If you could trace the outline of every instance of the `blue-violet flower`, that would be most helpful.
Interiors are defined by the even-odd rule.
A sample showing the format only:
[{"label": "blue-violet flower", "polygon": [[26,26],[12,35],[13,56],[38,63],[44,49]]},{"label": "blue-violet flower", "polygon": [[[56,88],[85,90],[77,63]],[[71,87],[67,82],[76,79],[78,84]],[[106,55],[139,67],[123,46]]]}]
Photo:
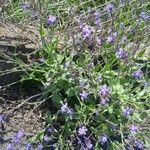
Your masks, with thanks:
[{"label": "blue-violet flower", "polygon": [[87,130],[88,131],[86,127],[84,126],[83,126],[79,128],[78,131],[78,135],[86,135]]}]

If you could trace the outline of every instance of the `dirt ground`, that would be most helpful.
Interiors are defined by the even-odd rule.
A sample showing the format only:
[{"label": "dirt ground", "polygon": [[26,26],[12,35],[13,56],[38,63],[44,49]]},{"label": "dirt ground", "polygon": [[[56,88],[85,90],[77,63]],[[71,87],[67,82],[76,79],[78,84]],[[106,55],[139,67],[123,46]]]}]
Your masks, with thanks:
[{"label": "dirt ground", "polygon": [[[32,136],[39,131],[43,129],[43,121],[42,110],[39,109],[34,107],[37,103],[32,99],[36,98],[35,99],[40,95],[38,92],[33,95],[35,91],[35,89],[28,90],[33,92],[27,93],[23,92],[22,90],[19,91],[17,87],[12,87],[15,88],[4,92],[1,91],[0,102],[0,116],[4,115],[4,117],[0,119],[0,150],[5,150],[7,145],[7,144],[11,143],[11,137],[16,134],[19,130],[23,130],[24,131],[24,135],[21,139],[19,143],[14,145],[14,150],[24,150],[25,148],[25,144],[27,144]],[[22,92],[21,94],[20,91]]]}]

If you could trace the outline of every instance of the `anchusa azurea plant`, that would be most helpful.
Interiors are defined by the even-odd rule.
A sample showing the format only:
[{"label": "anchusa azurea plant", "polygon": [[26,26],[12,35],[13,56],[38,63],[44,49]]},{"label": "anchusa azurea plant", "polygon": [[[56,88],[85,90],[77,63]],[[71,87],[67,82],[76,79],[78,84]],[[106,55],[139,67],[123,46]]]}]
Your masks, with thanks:
[{"label": "anchusa azurea plant", "polygon": [[[144,30],[143,25],[146,26],[147,22],[145,15],[138,12],[133,20],[129,15],[123,17],[121,15],[115,18],[117,14],[116,7],[113,3],[109,3],[102,9],[91,9],[78,17],[77,18],[77,22],[72,18],[77,27],[68,28],[64,35],[69,41],[64,41],[62,49],[58,52],[57,44],[59,43],[59,38],[48,46],[49,50],[45,50],[45,56],[42,68],[44,68],[46,73],[45,80],[46,84],[45,91],[49,91],[51,97],[49,100],[49,105],[56,109],[48,117],[52,119],[45,123],[48,124],[54,129],[50,134],[44,133],[43,142],[42,141],[44,147],[51,147],[53,148],[89,150],[102,149],[125,149],[130,148],[135,149],[137,148],[142,149],[148,147],[146,138],[148,134],[147,130],[144,126],[148,113],[149,87],[143,88],[143,83],[149,82],[148,72],[146,71],[149,65],[147,60],[146,63],[138,63],[138,59],[148,59],[140,45],[143,41],[139,41],[137,37],[141,34],[145,34],[147,30]],[[52,24],[56,24],[60,21],[55,22],[55,20],[48,24],[51,31],[54,32]],[[120,9],[125,9],[126,5],[122,5]],[[51,79],[51,82],[47,84],[47,79]],[[104,24],[105,18],[108,22]],[[134,45],[138,42],[139,46]],[[127,20],[131,18],[131,22]],[[76,17],[77,13],[73,15]],[[51,53],[48,52],[50,49]],[[49,67],[51,68],[49,72]]]},{"label": "anchusa azurea plant", "polygon": [[[147,43],[148,33],[147,29],[149,17],[148,7],[144,6],[139,8],[141,1],[110,1],[99,7],[88,9],[88,2],[82,3],[77,7],[71,9],[67,12],[56,14],[55,12],[47,13],[44,20],[40,15],[40,25],[39,30],[41,37],[41,44],[38,52],[40,63],[38,61],[27,70],[26,78],[32,78],[36,80],[40,80],[43,85],[43,94],[41,99],[47,105],[48,111],[45,116],[45,129],[37,133],[29,142],[26,146],[26,150],[31,149],[32,145],[38,142],[37,149],[41,149],[86,150],[92,150],[103,149],[112,150],[131,149],[150,149],[149,140],[148,125],[150,90],[149,84],[150,64],[149,48]],[[12,143],[17,143],[23,135],[22,130],[18,130],[20,131],[10,139]],[[8,145],[8,149],[11,149],[11,145]],[[140,9],[132,9],[137,7]]]}]

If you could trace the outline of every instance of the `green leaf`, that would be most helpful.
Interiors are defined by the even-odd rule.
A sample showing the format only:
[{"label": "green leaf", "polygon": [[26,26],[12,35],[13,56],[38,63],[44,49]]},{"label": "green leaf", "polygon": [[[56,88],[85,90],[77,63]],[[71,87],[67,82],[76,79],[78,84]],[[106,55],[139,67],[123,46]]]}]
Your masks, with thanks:
[{"label": "green leaf", "polygon": [[99,72],[101,68],[102,68],[100,64],[97,64],[94,68],[94,72]]},{"label": "green leaf", "polygon": [[86,100],[85,101],[86,106],[87,105],[92,109],[94,109],[96,102],[95,98],[93,94],[90,94]]},{"label": "green leaf", "polygon": [[53,93],[52,97],[53,105],[58,108],[60,108],[61,104],[60,102],[62,99],[62,98],[58,92],[59,91],[57,91]]},{"label": "green leaf", "polygon": [[47,117],[46,118],[46,122],[47,124],[51,124],[53,120],[50,112],[48,111],[46,115]]},{"label": "green leaf", "polygon": [[43,36],[44,38],[45,34],[44,28],[42,23],[42,21],[40,24],[39,31],[40,34],[42,38]]},{"label": "green leaf", "polygon": [[44,131],[40,131],[31,139],[31,143],[34,143],[38,141],[38,140],[42,140],[44,136]]},{"label": "green leaf", "polygon": [[75,96],[79,93],[79,89],[76,85],[76,87],[73,87],[69,88],[67,92],[66,92],[69,98],[70,97]]},{"label": "green leaf", "polygon": [[70,85],[68,81],[62,78],[57,80],[57,85],[59,88],[60,89],[64,89],[66,92],[68,90]]},{"label": "green leaf", "polygon": [[137,56],[138,57],[142,57],[144,54],[146,50],[146,48],[145,48],[139,52]]},{"label": "green leaf", "polygon": [[52,93],[56,91],[57,90],[58,90],[57,84],[55,82],[54,84],[50,84],[46,89],[45,91],[48,91]]},{"label": "green leaf", "polygon": [[107,48],[105,49],[110,48],[111,48],[112,45],[109,43],[104,43],[103,48]]},{"label": "green leaf", "polygon": [[146,118],[148,115],[146,112],[144,112],[140,114],[140,117],[142,120]]}]

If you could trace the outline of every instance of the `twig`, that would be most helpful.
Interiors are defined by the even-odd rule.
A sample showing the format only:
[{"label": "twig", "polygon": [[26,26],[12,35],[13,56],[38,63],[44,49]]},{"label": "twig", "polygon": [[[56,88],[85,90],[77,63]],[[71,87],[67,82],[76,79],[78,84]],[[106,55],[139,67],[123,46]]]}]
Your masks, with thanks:
[{"label": "twig", "polygon": [[24,105],[25,104],[32,99],[41,95],[43,94],[40,94],[42,93],[38,94],[32,96],[25,100],[20,104],[17,105],[17,106],[10,110],[11,111],[13,112],[14,110],[18,109]]}]

